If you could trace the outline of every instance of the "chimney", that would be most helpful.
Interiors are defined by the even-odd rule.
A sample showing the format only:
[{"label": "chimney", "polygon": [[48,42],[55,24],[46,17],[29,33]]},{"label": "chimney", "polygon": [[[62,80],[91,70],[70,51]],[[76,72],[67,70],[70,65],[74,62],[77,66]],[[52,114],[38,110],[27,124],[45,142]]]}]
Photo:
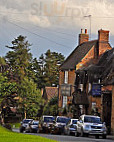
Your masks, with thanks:
[{"label": "chimney", "polygon": [[104,30],[100,29],[98,32],[98,51],[97,55],[99,56],[105,52],[106,50],[110,49],[110,46],[108,45],[109,41],[109,31]]},{"label": "chimney", "polygon": [[109,40],[109,31],[106,31],[101,29],[101,30],[98,31],[98,38],[99,42],[107,42],[108,44]]},{"label": "chimney", "polygon": [[81,28],[81,33],[79,35],[79,45],[85,42],[89,41],[89,34],[87,33],[87,29],[85,29],[85,33],[84,32],[83,28],[82,30]]}]

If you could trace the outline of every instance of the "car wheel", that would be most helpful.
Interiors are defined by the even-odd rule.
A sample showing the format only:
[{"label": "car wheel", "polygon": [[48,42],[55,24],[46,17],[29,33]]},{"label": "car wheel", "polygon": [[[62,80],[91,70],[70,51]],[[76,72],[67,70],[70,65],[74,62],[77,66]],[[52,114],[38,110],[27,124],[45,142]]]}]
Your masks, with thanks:
[{"label": "car wheel", "polygon": [[102,135],[102,138],[105,139],[106,139],[106,135]]},{"label": "car wheel", "polygon": [[30,133],[32,133],[32,130],[30,128]]},{"label": "car wheel", "polygon": [[39,133],[40,132],[38,128],[37,133]]},{"label": "car wheel", "polygon": [[75,135],[77,138],[79,135],[79,134],[76,130]]},{"label": "car wheel", "polygon": [[24,128],[20,128],[20,133],[23,133],[24,130],[22,129]]},{"label": "car wheel", "polygon": [[96,135],[95,138],[98,139],[99,139],[99,135]]},{"label": "car wheel", "polygon": [[84,137],[85,136],[82,128],[81,130],[81,137]]},{"label": "car wheel", "polygon": [[71,136],[70,135],[70,131],[68,129],[67,135]]}]

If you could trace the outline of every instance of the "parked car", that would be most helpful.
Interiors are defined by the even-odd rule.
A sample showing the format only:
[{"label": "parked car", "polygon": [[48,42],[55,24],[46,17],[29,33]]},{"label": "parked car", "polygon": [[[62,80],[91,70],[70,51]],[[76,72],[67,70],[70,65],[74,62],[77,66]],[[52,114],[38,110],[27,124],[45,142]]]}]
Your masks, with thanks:
[{"label": "parked car", "polygon": [[22,133],[24,133],[22,132],[26,130],[25,129],[27,126],[33,119],[25,119],[21,122],[20,131]]},{"label": "parked car", "polygon": [[64,129],[65,134],[69,135],[74,134],[75,134],[75,133],[77,130],[77,123],[78,119],[71,119],[67,124]]},{"label": "parked car", "polygon": [[50,133],[51,128],[55,119],[53,116],[50,116],[44,115],[41,120],[40,124],[40,128],[39,131],[42,132],[46,133]]},{"label": "parked car", "polygon": [[51,132],[53,134],[64,134],[64,128],[70,120],[70,118],[63,116],[57,116],[56,121],[52,127]]},{"label": "parked car", "polygon": [[37,132],[35,133],[39,132],[39,121],[34,120],[30,122],[29,123],[25,129],[26,132],[31,132],[29,133],[35,132]]},{"label": "parked car", "polygon": [[75,134],[77,135],[75,136],[79,136],[79,134],[82,136],[94,135],[96,138],[99,138],[99,136],[103,136],[101,137],[106,138],[107,134],[107,129],[105,125],[105,123],[102,123],[100,117],[96,116],[86,115],[82,115],[77,122],[77,130]]}]

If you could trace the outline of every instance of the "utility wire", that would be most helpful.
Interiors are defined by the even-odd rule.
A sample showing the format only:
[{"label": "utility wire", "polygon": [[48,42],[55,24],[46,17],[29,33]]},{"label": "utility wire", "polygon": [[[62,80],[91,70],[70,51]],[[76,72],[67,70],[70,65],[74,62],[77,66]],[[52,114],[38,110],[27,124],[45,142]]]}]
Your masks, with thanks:
[{"label": "utility wire", "polygon": [[[61,34],[67,35],[72,37],[75,38],[75,35],[70,34],[62,32],[55,31],[53,30],[45,29],[37,25],[32,24],[34,25],[33,26],[39,29],[46,31],[51,32],[55,34],[60,38],[67,40],[69,40],[69,38],[66,38],[58,36],[58,33]],[[19,22],[23,22],[17,19],[12,18],[14,19],[11,20],[16,20],[16,23],[18,21]]]},{"label": "utility wire", "polygon": [[50,39],[46,37],[40,35],[36,33],[32,32],[26,28],[23,27],[12,22],[8,20],[6,21],[11,24],[16,26],[17,27],[22,29],[36,36],[48,41],[58,45],[61,46],[67,47],[68,48],[72,48],[66,45],[60,44],[62,43],[57,43],[57,42]]}]

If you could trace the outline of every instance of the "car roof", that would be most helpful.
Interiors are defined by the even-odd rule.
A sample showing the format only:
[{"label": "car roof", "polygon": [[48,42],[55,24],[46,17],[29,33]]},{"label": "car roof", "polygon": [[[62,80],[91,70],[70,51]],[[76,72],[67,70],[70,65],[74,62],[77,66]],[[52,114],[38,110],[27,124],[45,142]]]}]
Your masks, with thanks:
[{"label": "car roof", "polygon": [[57,116],[57,118],[60,117],[65,118],[69,118],[65,116]]},{"label": "car roof", "polygon": [[25,120],[34,120],[32,119],[22,119]]},{"label": "car roof", "polygon": [[84,116],[90,117],[94,117],[101,118],[99,116],[91,115],[84,115],[86,114],[82,115],[82,117],[86,117]]},{"label": "car roof", "polygon": [[70,119],[73,120],[79,120],[77,119]]},{"label": "car roof", "polygon": [[43,117],[53,117],[55,116],[43,115]]}]

